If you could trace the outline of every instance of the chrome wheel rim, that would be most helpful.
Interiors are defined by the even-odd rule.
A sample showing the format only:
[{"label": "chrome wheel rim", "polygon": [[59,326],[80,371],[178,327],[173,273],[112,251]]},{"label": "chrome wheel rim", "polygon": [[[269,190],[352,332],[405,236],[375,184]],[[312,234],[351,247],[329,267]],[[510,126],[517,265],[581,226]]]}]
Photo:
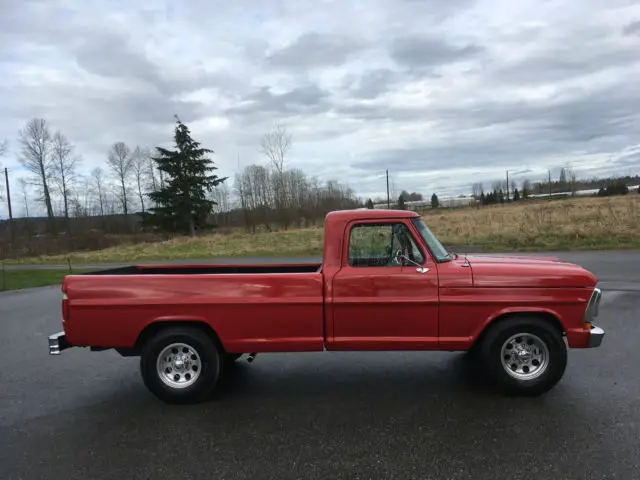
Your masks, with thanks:
[{"label": "chrome wheel rim", "polygon": [[545,342],[536,335],[529,333],[520,333],[512,336],[504,342],[501,351],[501,363],[506,372],[512,377],[518,380],[531,380],[538,377],[544,373],[548,367],[549,361],[549,351]]},{"label": "chrome wheel rim", "polygon": [[195,383],[201,373],[202,367],[202,363],[198,353],[192,346],[182,343],[174,343],[164,348],[158,356],[156,364],[157,374],[164,384],[172,388],[180,389],[188,387]]}]

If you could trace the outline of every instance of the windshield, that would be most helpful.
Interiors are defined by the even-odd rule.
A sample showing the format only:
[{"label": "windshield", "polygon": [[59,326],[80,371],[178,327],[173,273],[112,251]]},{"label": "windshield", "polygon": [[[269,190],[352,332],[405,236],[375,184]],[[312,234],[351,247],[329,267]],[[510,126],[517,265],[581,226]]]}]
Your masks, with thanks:
[{"label": "windshield", "polygon": [[411,219],[414,225],[419,232],[428,247],[438,262],[446,261],[452,259],[451,255],[433,234],[430,230],[419,217],[416,217]]}]

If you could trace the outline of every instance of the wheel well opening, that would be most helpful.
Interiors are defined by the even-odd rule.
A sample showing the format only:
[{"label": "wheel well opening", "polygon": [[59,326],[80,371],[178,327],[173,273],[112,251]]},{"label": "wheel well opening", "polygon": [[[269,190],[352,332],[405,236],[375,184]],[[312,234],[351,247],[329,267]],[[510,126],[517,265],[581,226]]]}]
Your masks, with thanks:
[{"label": "wheel well opening", "polygon": [[555,327],[563,337],[566,333],[562,324],[557,317],[548,312],[511,312],[501,315],[490,321],[480,333],[470,348],[480,345],[489,330],[496,325],[515,317],[520,318],[535,318],[545,320]]},{"label": "wheel well opening", "polygon": [[154,322],[145,327],[138,337],[135,344],[134,349],[138,354],[142,351],[144,344],[157,333],[162,330],[173,327],[194,328],[201,331],[209,336],[216,345],[220,352],[225,352],[223,345],[214,329],[207,323],[199,321],[180,320],[182,321],[160,321]]}]

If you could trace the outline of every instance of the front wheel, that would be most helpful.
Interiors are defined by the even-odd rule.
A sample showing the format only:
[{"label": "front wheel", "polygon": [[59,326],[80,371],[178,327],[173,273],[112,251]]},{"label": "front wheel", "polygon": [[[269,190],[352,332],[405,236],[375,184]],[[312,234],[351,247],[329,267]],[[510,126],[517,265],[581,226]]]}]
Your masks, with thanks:
[{"label": "front wheel", "polygon": [[221,365],[220,352],[211,338],[200,330],[186,327],[171,327],[159,332],[146,342],[141,354],[140,365],[142,377],[147,388],[158,398],[167,403],[192,403],[202,400],[215,388],[220,374]]},{"label": "front wheel", "polygon": [[509,394],[529,396],[536,396],[548,391],[558,383],[564,374],[567,362],[567,349],[560,331],[547,321],[537,318],[509,318],[490,328],[481,345],[480,351],[483,362],[491,379],[504,391]]}]

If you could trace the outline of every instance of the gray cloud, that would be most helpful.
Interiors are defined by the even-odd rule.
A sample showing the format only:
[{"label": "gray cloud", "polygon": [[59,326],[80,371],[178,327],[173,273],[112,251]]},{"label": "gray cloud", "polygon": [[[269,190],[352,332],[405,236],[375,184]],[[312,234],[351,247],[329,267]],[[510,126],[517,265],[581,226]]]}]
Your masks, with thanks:
[{"label": "gray cloud", "polygon": [[473,44],[456,45],[448,42],[438,37],[422,35],[412,35],[394,39],[391,44],[390,50],[390,54],[394,61],[403,66],[412,67],[433,67],[476,57],[484,51],[483,47]]},{"label": "gray cloud", "polygon": [[167,98],[181,93],[209,87],[219,89],[226,92],[238,92],[242,82],[230,72],[221,72],[211,73],[203,71],[199,65],[191,65],[188,71],[181,73],[177,79],[163,72],[162,66],[151,61],[140,46],[125,32],[119,31],[110,31],[105,29],[94,33],[85,41],[76,43],[69,51],[74,54],[80,67],[91,73],[106,78],[120,79],[143,82],[155,88]]},{"label": "gray cloud", "polygon": [[428,110],[410,107],[401,107],[363,103],[354,103],[347,105],[335,105],[334,110],[339,114],[352,119],[369,121],[378,120],[392,121],[401,123],[419,120],[426,120],[428,117]]},{"label": "gray cloud", "polygon": [[266,58],[271,65],[292,68],[303,68],[336,65],[342,64],[351,56],[363,48],[363,43],[347,35],[323,34],[311,31],[300,36],[291,44],[275,52]]},{"label": "gray cloud", "polygon": [[119,78],[131,80],[141,80],[163,87],[162,75],[158,67],[147,59],[141,51],[135,49],[131,41],[122,34],[103,30],[93,34],[75,48],[75,55],[79,66],[92,73],[104,77]]},{"label": "gray cloud", "polygon": [[[135,94],[112,95],[106,96],[98,89],[71,89],[58,86],[49,89],[49,96],[46,101],[41,101],[41,96],[36,88],[21,89],[20,94],[28,96],[29,100],[20,100],[16,97],[6,100],[6,105],[25,121],[29,118],[36,117],[45,118],[53,128],[61,128],[69,137],[71,141],[79,145],[78,152],[89,158],[104,158],[105,152],[113,142],[123,140],[128,142],[151,146],[170,139],[173,114],[178,114],[183,121],[192,122],[202,117],[205,112],[199,103],[172,100],[153,89],[142,89]],[[167,137],[158,137],[156,131],[161,128],[167,132]],[[11,126],[16,131],[24,125],[17,123]],[[104,125],[111,125],[107,130]]]},{"label": "gray cloud", "polygon": [[382,68],[363,72],[361,75],[350,75],[345,81],[345,86],[348,90],[351,97],[355,99],[373,99],[389,91],[395,85],[400,84],[405,77],[399,73],[387,68]]},{"label": "gray cloud", "polygon": [[626,25],[623,29],[623,34],[627,36],[633,35],[640,36],[640,20],[637,20]]},{"label": "gray cloud", "polygon": [[622,167],[627,166],[637,166],[640,162],[640,152],[635,152],[623,156],[616,160],[616,164],[622,166]]},{"label": "gray cloud", "polygon": [[[424,112],[426,119],[437,122],[436,129],[443,139],[407,147],[384,149],[351,164],[354,168],[365,170],[381,170],[393,163],[395,170],[409,172],[445,167],[454,168],[485,164],[497,166],[517,165],[525,161],[534,162],[539,158],[561,151],[581,151],[591,154],[606,154],[620,144],[621,139],[633,138],[640,122],[640,87],[636,87],[631,91],[621,91],[615,87],[553,104],[513,101],[505,101],[500,104],[486,102],[464,107],[442,107]],[[406,121],[417,117],[410,115]]]},{"label": "gray cloud", "polygon": [[272,93],[271,88],[267,87],[262,87],[241,100],[240,105],[228,109],[224,112],[234,116],[291,115],[314,114],[329,110],[330,106],[329,100],[329,92],[318,87],[317,85],[310,84],[294,88],[284,93]]},{"label": "gray cloud", "polygon": [[498,83],[507,83],[521,85],[532,85],[549,84],[567,81],[604,71],[608,69],[624,67],[640,62],[637,46],[612,43],[613,31],[602,27],[592,27],[560,33],[557,43],[550,45],[542,38],[543,30],[539,31],[539,36],[531,38],[530,44],[537,45],[532,52],[515,60],[506,62],[498,58],[492,58],[490,62],[489,74],[492,81]]}]

